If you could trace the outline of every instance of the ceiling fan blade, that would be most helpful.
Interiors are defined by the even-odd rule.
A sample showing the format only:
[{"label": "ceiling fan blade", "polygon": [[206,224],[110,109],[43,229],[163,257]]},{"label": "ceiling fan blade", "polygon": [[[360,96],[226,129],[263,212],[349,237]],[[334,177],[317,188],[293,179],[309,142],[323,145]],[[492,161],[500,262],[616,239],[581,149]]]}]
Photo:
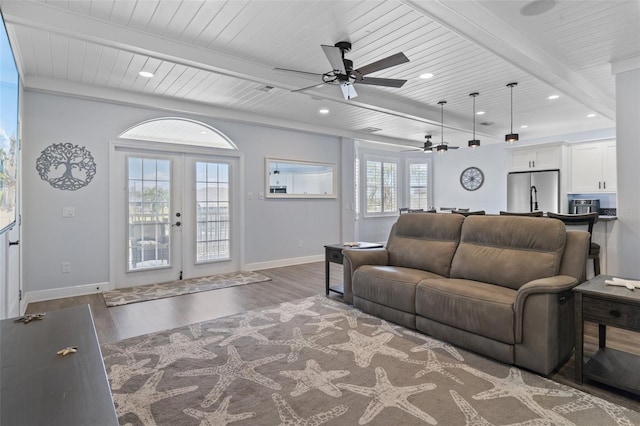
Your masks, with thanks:
[{"label": "ceiling fan blade", "polygon": [[293,90],[290,92],[301,92],[310,89],[314,88],[318,88],[324,85],[326,83],[321,83],[302,88]]},{"label": "ceiling fan blade", "polygon": [[363,77],[355,80],[355,83],[362,84],[382,86],[389,87],[400,88],[405,84],[407,80],[397,79],[378,78],[372,77]]},{"label": "ceiling fan blade", "polygon": [[280,71],[289,72],[307,75],[317,77],[322,77],[322,74],[309,72],[297,70],[281,68],[274,68],[274,70]]},{"label": "ceiling fan blade", "polygon": [[353,85],[349,83],[341,83],[340,86],[341,89],[345,100],[349,100],[353,98],[357,97],[357,93]]},{"label": "ceiling fan blade", "polygon": [[346,72],[343,60],[342,53],[341,49],[335,46],[321,45],[324,52],[335,73],[344,75]]},{"label": "ceiling fan blade", "polygon": [[374,62],[357,69],[354,71],[358,77],[359,77],[381,70],[408,62],[410,61],[405,55],[401,52],[382,59]]}]

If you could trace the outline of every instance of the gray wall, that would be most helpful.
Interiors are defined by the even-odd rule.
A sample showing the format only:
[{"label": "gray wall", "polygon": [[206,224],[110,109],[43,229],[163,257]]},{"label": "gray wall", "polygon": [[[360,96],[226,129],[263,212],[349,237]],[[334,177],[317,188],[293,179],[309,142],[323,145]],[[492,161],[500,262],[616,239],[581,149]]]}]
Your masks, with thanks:
[{"label": "gray wall", "polygon": [[636,279],[640,278],[640,214],[640,196],[638,168],[640,164],[640,144],[637,139],[640,132],[640,68],[616,74],[616,123],[617,143],[618,219],[614,225],[613,240],[611,244],[617,247],[617,256],[612,259],[609,264],[610,274]]},{"label": "gray wall", "polygon": [[[23,251],[24,286],[26,293],[109,282],[109,145],[122,131],[144,120],[178,114],[27,91],[24,101],[25,113],[23,124]],[[323,245],[340,241],[340,198],[325,200],[259,200],[258,193],[264,190],[264,157],[269,156],[336,163],[340,162],[341,142],[339,138],[192,116],[185,116],[213,126],[230,138],[245,155],[245,191],[254,193],[252,201],[245,198],[245,240],[243,244],[246,264],[267,265],[273,261],[302,259],[323,254]],[[97,164],[97,173],[89,185],[77,191],[61,191],[40,179],[35,167],[36,160],[48,145],[61,142],[84,146],[91,152]],[[76,217],[62,218],[62,207],[75,207]],[[63,261],[72,262],[72,272],[63,274],[60,267]],[[298,240],[303,240],[303,248],[298,247]]]},{"label": "gray wall", "polygon": [[[378,151],[369,148],[358,150],[362,162],[365,155],[372,155],[398,159],[400,167],[400,176],[404,171],[407,158],[420,158],[425,156],[432,159],[432,179],[435,184],[433,190],[432,205],[438,209],[446,207],[469,208],[473,210],[484,210],[488,213],[496,213],[506,209],[506,178],[508,171],[508,153],[505,146],[493,144],[474,149],[463,146],[457,150],[450,150],[446,153],[442,154],[435,153],[427,154],[422,153],[412,154],[382,150]],[[398,216],[370,217],[363,217],[362,212],[357,222],[357,237],[358,241],[386,242],[391,227],[396,220]],[[475,191],[467,191],[460,185],[460,175],[464,169],[472,166],[480,168],[483,172],[485,179],[483,186]],[[405,193],[401,190],[399,206],[407,205],[407,201],[402,198]]]},{"label": "gray wall", "polygon": [[[473,149],[463,145],[460,149],[442,154],[432,153],[434,164],[434,182],[437,182],[437,186],[434,190],[434,206],[438,209],[442,207],[468,208],[472,210],[484,210],[488,213],[497,213],[501,210],[506,210],[506,182],[508,170],[508,153],[506,149],[506,144],[492,144]],[[460,185],[460,175],[468,167],[478,167],[484,174],[484,184],[477,191],[467,191]]]}]

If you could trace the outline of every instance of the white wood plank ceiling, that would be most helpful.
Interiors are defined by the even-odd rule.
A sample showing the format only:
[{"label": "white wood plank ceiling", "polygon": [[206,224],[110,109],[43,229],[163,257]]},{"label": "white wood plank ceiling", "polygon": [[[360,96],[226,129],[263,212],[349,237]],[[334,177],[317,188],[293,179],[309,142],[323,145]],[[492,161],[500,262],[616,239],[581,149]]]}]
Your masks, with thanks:
[{"label": "white wood plank ceiling", "polygon": [[[472,126],[472,92],[480,92],[475,105],[486,114],[477,117],[477,131],[483,143],[500,142],[510,130],[510,94],[506,83],[519,82],[513,93],[514,129],[524,140],[615,127],[615,89],[609,63],[640,56],[640,3],[636,0],[587,1],[557,1],[551,10],[539,16],[524,16],[519,12],[529,1],[347,0],[218,1],[204,0],[65,0],[31,1],[1,0],[0,4],[23,75],[25,88],[163,108],[385,142],[418,145],[428,132],[440,140],[440,100],[445,100],[444,139],[455,145],[466,145]],[[357,85],[358,97],[344,101],[338,86],[328,85],[292,92],[322,82],[314,76],[273,70],[283,68],[321,74],[332,69],[319,46],[345,40],[354,43],[348,56],[356,68],[402,51],[411,61],[376,73],[374,77],[408,79],[402,89]],[[139,77],[140,70],[154,72],[154,78]],[[426,71],[435,75],[430,79],[418,78]],[[329,108],[329,114],[319,115],[319,108]],[[561,96],[555,100],[546,99],[552,93]],[[366,128],[381,129],[371,134]]]}]

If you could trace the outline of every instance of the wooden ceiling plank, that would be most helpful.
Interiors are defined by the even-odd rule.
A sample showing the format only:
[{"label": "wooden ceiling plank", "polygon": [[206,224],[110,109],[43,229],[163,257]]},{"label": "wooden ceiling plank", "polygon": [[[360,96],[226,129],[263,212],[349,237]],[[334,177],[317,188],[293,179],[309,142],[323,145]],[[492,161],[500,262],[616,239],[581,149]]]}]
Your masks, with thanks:
[{"label": "wooden ceiling plank", "polygon": [[55,78],[64,79],[68,79],[68,71],[69,53],[68,38],[55,35],[52,35],[50,39],[51,53],[52,57],[57,58],[52,64],[52,76]]},{"label": "wooden ceiling plank", "polygon": [[101,86],[106,86],[113,71],[113,68],[117,59],[118,51],[115,49],[107,47],[103,47],[99,61],[98,69],[93,84]]},{"label": "wooden ceiling plank", "polygon": [[[160,34],[165,31],[169,24],[174,19],[176,12],[185,1],[172,1],[168,2],[164,1],[165,2],[158,2],[157,6],[148,20],[145,27],[148,30]],[[171,34],[165,34],[168,36]]]}]

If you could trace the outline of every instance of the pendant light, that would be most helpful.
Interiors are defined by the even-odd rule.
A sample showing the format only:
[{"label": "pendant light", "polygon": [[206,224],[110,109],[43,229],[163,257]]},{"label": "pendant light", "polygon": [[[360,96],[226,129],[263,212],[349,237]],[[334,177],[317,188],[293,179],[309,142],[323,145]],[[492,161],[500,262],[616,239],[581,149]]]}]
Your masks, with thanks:
[{"label": "pendant light", "polygon": [[448,149],[448,145],[444,142],[443,137],[444,132],[443,115],[443,109],[444,105],[448,102],[443,100],[444,101],[439,101],[438,103],[441,107],[441,143],[434,148],[436,148],[436,152],[441,153],[445,153]]},{"label": "pendant light", "polygon": [[519,140],[519,135],[513,132],[513,87],[517,85],[517,82],[513,82],[506,85],[509,87],[511,92],[511,121],[510,134],[505,135],[505,141],[509,143],[513,143]]},{"label": "pendant light", "polygon": [[474,92],[469,95],[469,96],[473,97],[473,139],[468,141],[468,146],[472,148],[476,148],[480,146],[480,140],[476,139],[476,117],[475,119],[476,114],[475,99],[479,94],[478,92]]}]

